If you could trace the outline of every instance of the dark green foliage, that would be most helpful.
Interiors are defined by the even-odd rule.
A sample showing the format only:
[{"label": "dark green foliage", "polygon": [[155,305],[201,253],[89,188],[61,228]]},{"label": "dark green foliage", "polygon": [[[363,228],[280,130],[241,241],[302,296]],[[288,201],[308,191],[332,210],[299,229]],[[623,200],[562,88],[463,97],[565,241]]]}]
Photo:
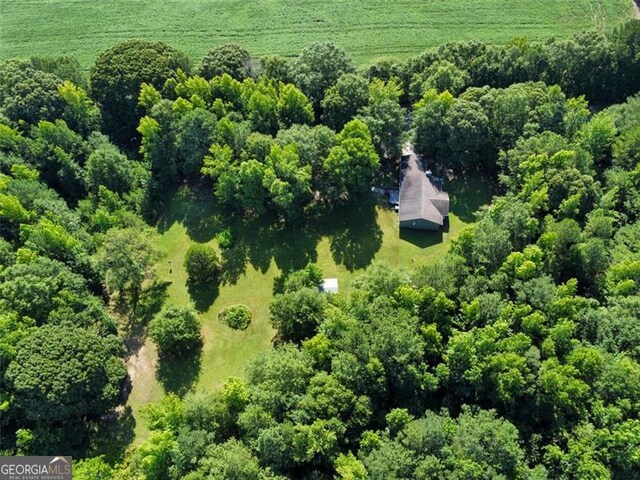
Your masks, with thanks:
[{"label": "dark green foliage", "polygon": [[323,125],[312,127],[305,125],[295,125],[288,129],[279,131],[275,141],[281,145],[285,145],[295,143],[298,149],[298,153],[300,161],[303,165],[310,165],[312,169],[312,180],[314,190],[319,190],[325,187],[323,175],[323,161],[328,155],[331,149],[336,143],[336,135],[334,131]]},{"label": "dark green foliage", "polygon": [[28,263],[17,263],[3,270],[0,274],[0,303],[10,311],[34,320],[39,324],[49,323],[71,323],[87,328],[96,327],[105,332],[115,333],[115,323],[102,309],[99,301],[87,291],[86,280],[81,276],[72,272],[64,264],[47,258],[39,257]]},{"label": "dark green foliage", "polygon": [[286,341],[300,342],[305,339],[313,335],[321,319],[324,312],[326,301],[324,295],[319,292],[317,288],[303,288],[293,292],[277,295],[270,306],[271,322],[272,326],[277,329],[280,337]]},{"label": "dark green foliage", "polygon": [[122,305],[129,305],[134,311],[138,303],[142,289],[143,282],[154,275],[154,264],[159,254],[151,242],[152,233],[139,224],[135,227],[121,228],[112,228],[105,234],[103,243],[98,250],[95,257],[97,264],[104,276],[104,282],[109,291],[118,295],[118,302]]},{"label": "dark green foliage", "polygon": [[199,347],[201,343],[200,324],[195,313],[190,307],[169,306],[164,309],[155,316],[149,325],[149,334],[157,346],[161,356],[166,357],[175,357],[183,355]]},{"label": "dark green foliage", "polygon": [[142,84],[147,83],[158,89],[162,88],[166,80],[175,76],[177,69],[189,72],[189,63],[185,56],[176,49],[160,42],[150,42],[139,40],[129,40],[117,44],[99,55],[91,71],[91,94],[102,109],[106,129],[120,144],[129,145],[136,134],[136,130],[141,114],[138,104],[138,98]]},{"label": "dark green foliage", "polygon": [[317,264],[310,263],[303,269],[290,273],[284,278],[283,287],[283,291],[289,293],[297,291],[304,288],[319,288],[323,280],[323,273]]},{"label": "dark green foliage", "polygon": [[398,429],[393,429],[391,424],[376,446],[363,458],[371,479],[398,478],[429,478],[434,475],[442,476],[446,478],[496,478],[500,476],[516,479],[531,479],[535,478],[524,462],[524,452],[519,444],[517,429],[511,423],[495,417],[495,412],[487,411],[474,412],[466,408],[456,420],[430,412],[424,417],[416,420],[412,419]]},{"label": "dark green foliage", "polygon": [[246,330],[250,325],[252,318],[252,312],[244,305],[232,305],[221,310],[218,314],[218,320],[235,330]]},{"label": "dark green foliage", "polygon": [[380,163],[379,158],[373,146],[370,132],[366,124],[357,119],[347,123],[337,138],[337,145],[330,150],[323,164],[324,174],[328,184],[327,195],[332,202],[348,199],[355,194],[363,193],[369,189],[373,178]]},{"label": "dark green foliage", "polygon": [[175,139],[178,168],[184,176],[199,174],[203,164],[203,160],[209,148],[216,138],[216,116],[203,108],[196,108],[188,112],[177,121]]},{"label": "dark green foliage", "polygon": [[360,117],[367,125],[371,133],[373,142],[379,155],[390,160],[395,160],[400,156],[404,137],[404,127],[406,120],[406,112],[400,105],[400,99],[403,93],[398,83],[395,79],[386,83],[378,80],[372,81],[369,87],[369,103],[359,111]]},{"label": "dark green foliage", "polygon": [[36,330],[18,345],[16,356],[7,370],[6,377],[12,388],[15,407],[26,420],[42,426],[101,414],[118,404],[121,384],[127,374],[121,356],[123,346],[117,338],[103,338],[84,329],[72,326],[45,325]]},{"label": "dark green foliage", "polygon": [[126,193],[130,191],[136,179],[137,173],[135,164],[123,154],[119,152],[117,148],[108,143],[103,143],[88,156],[87,163],[87,169],[88,185],[93,194],[97,195],[100,187],[102,186],[115,193]]},{"label": "dark green foliage", "polygon": [[277,55],[269,55],[260,59],[261,73],[266,76],[275,80],[287,83],[291,81],[289,60],[284,57]]},{"label": "dark green foliage", "polygon": [[41,173],[41,177],[49,186],[57,191],[62,197],[74,200],[81,198],[86,192],[86,175],[82,168],[85,163],[89,151],[89,147],[82,137],[70,129],[64,120],[56,120],[54,124],[48,121],[42,121],[31,129],[31,135],[33,139],[31,146],[31,153],[32,161]]},{"label": "dark green foliage", "polygon": [[41,120],[54,121],[62,116],[65,104],[58,91],[58,87],[63,81],[55,75],[33,68],[31,64],[14,60],[3,63],[0,67],[0,113],[15,125],[22,121],[29,125],[35,124]]},{"label": "dark green foliage", "polygon": [[30,58],[30,63],[36,70],[40,70],[44,72],[53,74],[62,80],[68,80],[81,87],[86,88],[87,84],[87,79],[78,60],[74,57],[63,55],[64,56],[50,57],[35,56]]},{"label": "dark green foliage", "polygon": [[248,77],[252,74],[251,58],[248,52],[238,44],[226,44],[214,48],[207,53],[203,59],[198,74],[207,79],[225,74],[229,74],[233,78],[241,81]]},{"label": "dark green foliage", "polygon": [[324,96],[327,89],[337,82],[343,74],[352,72],[354,68],[352,62],[345,51],[331,42],[317,42],[308,46],[291,65],[291,75],[294,81],[311,100],[315,105],[319,105]]},{"label": "dark green foliage", "polygon": [[336,84],[327,90],[321,104],[323,113],[321,118],[325,124],[335,130],[341,130],[347,122],[353,118],[360,110],[368,104],[369,98],[369,88],[368,83],[363,77],[356,74],[345,74],[339,78]]},{"label": "dark green foliage", "polygon": [[196,285],[202,285],[216,281],[220,268],[220,261],[217,253],[213,247],[207,245],[195,244],[190,246],[185,255],[184,264],[190,282]]}]

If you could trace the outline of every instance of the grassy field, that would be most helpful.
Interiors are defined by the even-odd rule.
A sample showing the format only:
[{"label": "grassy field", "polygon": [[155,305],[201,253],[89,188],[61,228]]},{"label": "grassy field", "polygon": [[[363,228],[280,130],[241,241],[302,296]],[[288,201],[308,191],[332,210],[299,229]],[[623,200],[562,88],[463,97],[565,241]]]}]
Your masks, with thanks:
[{"label": "grassy field", "polygon": [[242,44],[255,56],[273,53],[291,56],[313,41],[330,39],[341,45],[361,64],[383,57],[400,58],[419,53],[428,47],[448,41],[477,39],[488,42],[505,42],[517,36],[538,39],[567,36],[576,31],[594,27],[608,28],[632,16],[632,0],[324,0],[164,0],[0,0],[0,59],[38,55],[70,54],[76,56],[85,68],[91,65],[97,53],[121,39],[140,38],[165,41],[182,49],[198,61],[210,47],[223,43],[234,42]]},{"label": "grassy field", "polygon": [[[138,411],[142,405],[159,399],[167,392],[173,391],[181,394],[191,388],[209,390],[217,388],[230,376],[242,376],[247,365],[256,355],[270,347],[274,333],[268,321],[268,305],[271,299],[274,279],[284,270],[302,267],[310,261],[318,263],[327,277],[338,277],[341,289],[348,288],[353,278],[374,261],[385,261],[393,265],[416,266],[433,262],[447,251],[451,240],[457,236],[460,230],[474,221],[473,213],[481,205],[490,201],[491,186],[485,181],[475,178],[469,182],[451,182],[447,184],[452,200],[450,230],[446,233],[417,232],[400,235],[397,225],[397,214],[373,195],[354,206],[336,212],[324,221],[315,221],[294,229],[282,229],[270,217],[248,222],[238,221],[228,224],[218,214],[209,192],[182,190],[173,199],[159,225],[158,246],[165,255],[158,266],[161,294],[165,301],[178,304],[194,303],[200,314],[204,343],[201,354],[166,366],[159,364],[153,344],[148,339],[128,362],[133,384],[129,402],[136,420],[136,437],[138,442],[146,436],[146,426]],[[235,237],[234,246],[221,252],[224,264],[220,287],[201,292],[188,291],[183,261],[186,250],[194,242],[209,243],[217,247],[214,234],[226,225],[231,227]],[[246,332],[234,331],[218,322],[216,317],[221,308],[234,303],[245,303],[255,315],[252,323]]]}]

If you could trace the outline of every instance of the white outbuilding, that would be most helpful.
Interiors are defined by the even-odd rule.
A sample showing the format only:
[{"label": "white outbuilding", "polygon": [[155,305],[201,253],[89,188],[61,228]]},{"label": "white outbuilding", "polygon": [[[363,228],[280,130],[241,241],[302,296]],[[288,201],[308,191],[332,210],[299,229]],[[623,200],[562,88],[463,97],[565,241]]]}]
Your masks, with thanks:
[{"label": "white outbuilding", "polygon": [[326,280],[325,278],[319,288],[321,290],[320,291],[328,293],[338,293],[339,289],[338,283],[338,279],[336,278],[327,278]]}]

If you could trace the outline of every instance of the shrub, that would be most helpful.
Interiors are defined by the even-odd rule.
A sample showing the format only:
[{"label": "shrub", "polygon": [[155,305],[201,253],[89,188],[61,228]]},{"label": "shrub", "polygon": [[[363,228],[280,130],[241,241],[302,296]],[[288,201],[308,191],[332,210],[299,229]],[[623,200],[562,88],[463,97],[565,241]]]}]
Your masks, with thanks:
[{"label": "shrub", "polygon": [[218,256],[214,248],[208,245],[196,244],[189,247],[186,253],[184,263],[188,276],[189,283],[200,285],[209,282],[214,282],[217,278],[220,268],[220,264]]},{"label": "shrub", "polygon": [[188,307],[172,305],[163,309],[150,323],[149,328],[149,335],[157,346],[160,356],[178,356],[187,351],[198,347],[201,343],[200,325],[197,317],[194,311]]},{"label": "shrub", "polygon": [[218,243],[221,248],[230,248],[233,244],[233,236],[231,231],[228,227],[218,233],[215,237]]},{"label": "shrub", "polygon": [[238,304],[240,305],[233,305],[225,308],[218,313],[218,320],[235,330],[246,330],[250,324],[252,319],[252,314],[248,307]]},{"label": "shrub", "polygon": [[284,279],[284,292],[294,292],[304,288],[317,288],[322,284],[324,273],[316,263],[310,263],[302,269],[291,273]]}]

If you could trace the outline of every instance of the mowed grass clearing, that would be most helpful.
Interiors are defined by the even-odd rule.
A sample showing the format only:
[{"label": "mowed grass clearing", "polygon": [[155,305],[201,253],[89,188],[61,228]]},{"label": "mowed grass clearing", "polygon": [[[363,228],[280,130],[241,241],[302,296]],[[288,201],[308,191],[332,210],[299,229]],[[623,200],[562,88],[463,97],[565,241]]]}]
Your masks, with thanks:
[{"label": "mowed grass clearing", "polygon": [[[151,341],[147,339],[137,353],[128,360],[133,383],[129,401],[136,419],[136,438],[139,442],[147,436],[147,425],[139,413],[140,406],[161,399],[165,393],[172,391],[182,394],[189,389],[214,390],[220,387],[229,376],[243,376],[249,362],[270,347],[275,333],[269,323],[268,305],[273,296],[274,280],[284,271],[302,267],[309,262],[316,262],[322,269],[326,277],[338,277],[341,290],[348,289],[353,279],[374,261],[383,261],[396,266],[414,267],[434,262],[448,250],[451,240],[476,219],[473,214],[479,206],[490,201],[493,186],[486,180],[476,178],[466,182],[453,181],[446,184],[452,199],[451,227],[447,233],[412,232],[399,234],[396,212],[386,205],[384,199],[369,196],[352,206],[337,211],[321,221],[311,221],[295,228],[281,228],[270,216],[248,222],[241,220],[227,222],[207,189],[181,190],[173,197],[159,225],[158,247],[164,255],[157,268],[165,302],[183,305],[193,303],[199,311],[204,341],[201,355],[162,365]],[[183,262],[186,251],[193,242],[208,243],[219,249],[214,239],[215,233],[229,225],[235,237],[233,246],[227,250],[220,250],[224,263],[221,285],[202,292],[189,292]],[[253,313],[253,321],[246,331],[235,331],[217,321],[217,313],[226,306],[239,303],[247,305]]]},{"label": "mowed grass clearing", "polygon": [[360,65],[381,58],[401,58],[420,53],[426,48],[450,41],[478,40],[490,43],[503,43],[515,37],[526,37],[533,40],[568,36],[577,31],[592,28],[610,28],[632,17],[632,0],[324,0],[162,0],[1,0],[0,5],[0,59],[38,55],[74,55],[86,69],[92,64],[98,53],[120,40],[134,38],[164,41],[185,51],[197,62],[211,46],[230,42],[242,44],[254,57],[269,54],[296,55],[306,46],[315,40],[332,40],[346,49]]}]

